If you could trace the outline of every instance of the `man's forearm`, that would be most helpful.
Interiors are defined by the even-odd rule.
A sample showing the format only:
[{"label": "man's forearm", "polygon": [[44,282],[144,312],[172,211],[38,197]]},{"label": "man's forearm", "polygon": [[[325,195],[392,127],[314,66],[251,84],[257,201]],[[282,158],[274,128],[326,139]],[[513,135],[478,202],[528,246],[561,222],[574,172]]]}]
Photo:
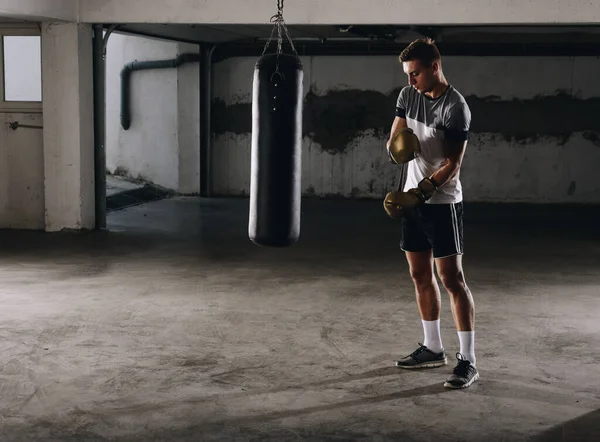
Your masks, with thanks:
[{"label": "man's forearm", "polygon": [[439,188],[443,186],[448,182],[457,174],[460,168],[460,163],[446,160],[445,164],[430,177],[438,184]]}]

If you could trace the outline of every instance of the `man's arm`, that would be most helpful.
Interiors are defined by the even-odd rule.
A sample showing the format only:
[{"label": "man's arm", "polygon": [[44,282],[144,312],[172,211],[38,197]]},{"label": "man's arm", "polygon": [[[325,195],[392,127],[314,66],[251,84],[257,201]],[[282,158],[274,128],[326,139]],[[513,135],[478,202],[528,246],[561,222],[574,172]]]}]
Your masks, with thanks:
[{"label": "man's arm", "polygon": [[441,188],[444,185],[456,175],[460,169],[466,148],[467,144],[467,141],[462,141],[446,140],[444,143],[444,154],[446,159],[442,167],[435,172],[431,177]]},{"label": "man's arm", "polygon": [[389,150],[390,143],[391,141],[399,130],[407,127],[407,124],[406,119],[398,116],[396,116],[392,124],[391,130],[390,132],[390,136],[386,144],[387,149]]},{"label": "man's arm", "polygon": [[386,147],[389,153],[391,141],[394,137],[400,130],[400,129],[408,127],[406,119],[406,112],[405,93],[406,89],[403,89],[399,94],[396,102],[395,109],[395,117],[393,121],[391,129],[389,138],[386,144]]},{"label": "man's arm", "polygon": [[466,103],[460,103],[453,106],[447,114],[447,120],[444,125],[445,127],[445,138],[443,150],[445,161],[441,168],[434,173],[431,178],[441,187],[451,180],[457,174],[460,169],[466,149],[471,120],[471,115],[469,107]]}]

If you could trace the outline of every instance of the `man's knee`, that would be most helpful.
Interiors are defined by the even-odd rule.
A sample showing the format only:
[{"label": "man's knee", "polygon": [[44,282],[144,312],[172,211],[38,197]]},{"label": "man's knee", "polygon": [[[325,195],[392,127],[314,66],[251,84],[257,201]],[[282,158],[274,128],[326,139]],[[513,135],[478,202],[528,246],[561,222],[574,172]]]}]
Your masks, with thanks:
[{"label": "man's knee", "polygon": [[466,284],[463,272],[460,270],[454,269],[456,270],[450,271],[446,270],[440,273],[440,279],[443,285],[449,293],[458,293],[463,292],[466,288]]},{"label": "man's knee", "polygon": [[416,286],[426,286],[432,284],[433,280],[433,274],[431,270],[427,269],[411,269],[410,274],[413,281]]}]

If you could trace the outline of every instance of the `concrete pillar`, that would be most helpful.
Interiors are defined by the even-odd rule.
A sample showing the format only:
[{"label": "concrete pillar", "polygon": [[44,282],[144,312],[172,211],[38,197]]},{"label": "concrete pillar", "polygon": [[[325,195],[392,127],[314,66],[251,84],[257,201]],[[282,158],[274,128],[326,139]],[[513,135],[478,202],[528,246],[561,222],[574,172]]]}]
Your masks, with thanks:
[{"label": "concrete pillar", "polygon": [[[199,63],[189,63],[178,68],[178,131],[179,149],[178,192],[186,194],[196,194],[200,192],[200,96],[199,88],[200,68]],[[178,53],[199,53],[199,46],[190,44],[178,44]]]},{"label": "concrete pillar", "polygon": [[65,23],[42,23],[42,67],[43,89],[45,197],[46,212],[45,217],[47,231],[58,231],[64,229],[90,229],[94,227],[94,163],[92,26],[87,24]]}]

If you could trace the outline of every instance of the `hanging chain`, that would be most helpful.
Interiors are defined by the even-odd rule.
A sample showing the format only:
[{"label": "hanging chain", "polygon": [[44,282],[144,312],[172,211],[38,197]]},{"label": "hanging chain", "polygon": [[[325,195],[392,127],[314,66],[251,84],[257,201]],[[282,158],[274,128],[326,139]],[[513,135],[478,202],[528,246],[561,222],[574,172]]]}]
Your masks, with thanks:
[{"label": "hanging chain", "polygon": [[271,35],[264,48],[262,55],[264,55],[272,40],[276,29],[278,33],[277,49],[277,53],[279,56],[282,52],[282,48],[283,38],[282,31],[284,32],[288,40],[295,55],[298,56],[296,49],[290,36],[286,25],[283,16],[284,0],[277,0],[277,4],[278,12],[270,18],[270,22],[274,24]]}]

